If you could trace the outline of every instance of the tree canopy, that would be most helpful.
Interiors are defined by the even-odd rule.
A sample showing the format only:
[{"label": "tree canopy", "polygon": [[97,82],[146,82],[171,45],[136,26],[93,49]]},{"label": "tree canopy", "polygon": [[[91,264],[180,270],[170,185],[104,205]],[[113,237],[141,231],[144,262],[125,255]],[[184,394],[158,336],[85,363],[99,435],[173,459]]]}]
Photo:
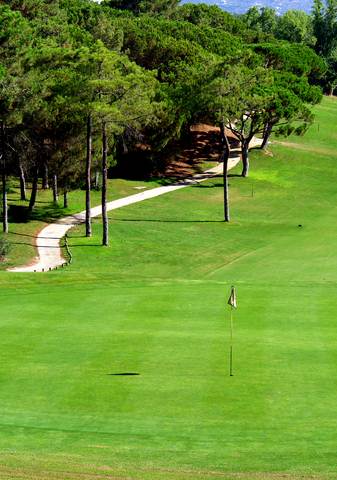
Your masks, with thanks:
[{"label": "tree canopy", "polygon": [[112,163],[124,161],[120,150],[136,149],[141,139],[153,157],[159,156],[195,122],[206,120],[230,129],[241,143],[244,164],[243,175],[248,175],[247,145],[254,134],[261,134],[267,139],[273,129],[303,132],[312,120],[310,107],[321,99],[320,85],[333,90],[336,83],[336,0],[316,0],[312,16],[298,11],[290,11],[279,17],[273,9],[254,7],[240,17],[232,15],[215,6],[189,4],[179,5],[178,0],[108,0],[98,3],[88,0],[1,0],[0,5],[0,119],[3,130],[1,152],[6,165],[6,174],[25,174],[33,183],[30,207],[34,208],[39,175],[43,177],[43,185],[48,185],[48,175],[58,176],[58,184],[65,190],[82,185],[86,159],[97,170],[103,152],[104,172]]}]

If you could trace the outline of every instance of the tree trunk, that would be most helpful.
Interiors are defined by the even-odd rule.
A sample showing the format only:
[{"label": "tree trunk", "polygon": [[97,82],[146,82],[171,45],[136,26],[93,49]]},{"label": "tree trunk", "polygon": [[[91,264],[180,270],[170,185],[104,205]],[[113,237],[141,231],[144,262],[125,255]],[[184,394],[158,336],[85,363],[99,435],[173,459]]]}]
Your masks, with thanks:
[{"label": "tree trunk", "polygon": [[3,232],[8,234],[8,215],[7,192],[7,184],[6,167],[5,134],[5,128],[2,120],[0,123],[0,136],[1,140],[0,151],[0,158],[2,162],[2,200]]},{"label": "tree trunk", "polygon": [[95,174],[95,189],[98,190],[99,188],[100,172],[97,170]]},{"label": "tree trunk", "polygon": [[63,195],[63,206],[64,208],[68,208],[68,192],[66,188],[64,188]]},{"label": "tree trunk", "polygon": [[223,149],[222,155],[223,163],[223,172],[224,194],[224,222],[230,222],[229,201],[228,175],[228,163],[230,155],[230,146],[223,121],[220,125],[221,137],[221,141]]},{"label": "tree trunk", "polygon": [[53,192],[53,202],[56,203],[58,202],[58,191],[57,176],[55,173],[53,176],[53,182],[52,186]]},{"label": "tree trunk", "polygon": [[7,188],[6,175],[5,170],[3,170],[2,177],[2,199],[3,227],[3,231],[4,233],[8,233],[8,214],[7,193]]},{"label": "tree trunk", "polygon": [[91,174],[92,152],[92,119],[91,115],[88,115],[87,122],[87,144],[86,167],[86,221],[85,219],[86,227],[86,237],[91,237],[92,233],[91,220]]},{"label": "tree trunk", "polygon": [[272,124],[268,122],[265,126],[263,134],[263,139],[262,143],[260,147],[261,149],[265,149],[267,147],[270,136],[272,132],[273,125]]},{"label": "tree trunk", "polygon": [[242,177],[248,177],[249,171],[249,141],[248,139],[244,139],[241,144],[242,150],[242,162],[243,164]]},{"label": "tree trunk", "polygon": [[26,199],[26,186],[25,173],[22,165],[20,161],[19,165],[19,169],[20,187],[20,192],[21,200],[25,201]]},{"label": "tree trunk", "polygon": [[106,207],[107,193],[107,141],[106,124],[104,121],[102,124],[102,213],[103,229],[103,233],[102,242],[103,246],[108,246],[109,242],[108,235],[108,219]]},{"label": "tree trunk", "polygon": [[48,166],[47,162],[44,162],[43,165],[42,185],[42,188],[45,190],[49,188],[48,177]]},{"label": "tree trunk", "polygon": [[38,188],[38,179],[39,169],[37,164],[35,167],[33,180],[32,184],[32,188],[29,205],[28,210],[31,212],[35,206]]}]

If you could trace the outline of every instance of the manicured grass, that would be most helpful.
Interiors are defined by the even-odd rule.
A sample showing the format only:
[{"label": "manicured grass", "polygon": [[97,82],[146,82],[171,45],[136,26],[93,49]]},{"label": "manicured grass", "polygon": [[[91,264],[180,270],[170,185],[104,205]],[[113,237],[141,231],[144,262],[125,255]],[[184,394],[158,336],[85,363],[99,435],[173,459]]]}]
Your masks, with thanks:
[{"label": "manicured grass", "polygon": [[[75,261],[66,271],[41,274],[0,274],[1,333],[0,396],[0,448],[1,456],[0,479],[92,479],[96,478],[149,480],[218,479],[314,479],[336,478],[337,421],[335,416],[337,344],[336,321],[337,287],[337,196],[334,171],[337,158],[332,129],[330,142],[316,139],[315,125],[306,137],[284,140],[307,148],[295,148],[277,144],[272,147],[273,157],[253,152],[251,178],[230,178],[232,223],[222,223],[222,191],[220,178],[110,213],[110,248],[99,247],[101,228],[98,220],[94,225],[94,237],[85,240],[82,227],[72,230],[70,242]],[[226,303],[231,283],[237,286],[239,309],[235,312],[234,377],[228,376],[229,311]],[[333,112],[337,116],[337,102],[326,98],[316,112],[322,135],[331,126]],[[328,150],[318,154],[316,146]],[[140,375],[115,375],[134,372]]]},{"label": "manicured grass", "polygon": [[[11,249],[4,262],[0,263],[0,270],[13,266],[25,264],[35,256],[35,238],[37,234],[46,224],[68,215],[70,215],[85,210],[85,192],[82,190],[76,190],[68,193],[69,203],[69,208],[63,208],[63,199],[61,194],[56,205],[52,200],[52,194],[51,190],[47,190],[39,189],[37,202],[28,222],[25,215],[15,214],[14,218],[11,218],[11,214],[13,205],[19,207],[25,212],[29,202],[29,198],[25,201],[20,201],[20,194],[19,185],[17,180],[10,180],[10,191],[8,196],[10,227],[8,238],[11,244]],[[108,200],[112,200],[140,192],[136,187],[154,188],[159,183],[155,181],[135,181],[119,179],[109,180]],[[101,192],[94,190],[92,192],[92,207],[101,204]],[[28,187],[27,193],[30,197],[30,190]]]}]

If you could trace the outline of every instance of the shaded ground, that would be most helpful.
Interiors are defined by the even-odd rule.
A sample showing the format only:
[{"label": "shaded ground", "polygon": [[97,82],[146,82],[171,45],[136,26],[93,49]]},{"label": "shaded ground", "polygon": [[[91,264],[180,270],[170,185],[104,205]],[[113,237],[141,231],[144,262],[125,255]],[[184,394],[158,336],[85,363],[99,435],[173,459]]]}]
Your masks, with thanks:
[{"label": "shaded ground", "polygon": [[[206,124],[197,124],[191,127],[189,134],[184,136],[161,151],[151,151],[151,145],[138,144],[137,149],[125,154],[112,172],[114,176],[120,176],[124,178],[141,178],[158,177],[172,180],[189,177],[202,172],[214,166],[219,161],[221,154],[220,136],[219,128]],[[226,133],[232,140],[232,148],[237,148],[239,144],[230,131]]]},{"label": "shaded ground", "polygon": [[[164,174],[168,177],[177,178],[184,178],[201,172],[219,161],[221,156],[220,133],[219,128],[205,124],[197,124],[191,127],[190,135],[182,139],[173,146],[172,153],[167,160],[167,166]],[[229,131],[228,134],[231,139],[232,148],[238,148],[238,142]]]}]

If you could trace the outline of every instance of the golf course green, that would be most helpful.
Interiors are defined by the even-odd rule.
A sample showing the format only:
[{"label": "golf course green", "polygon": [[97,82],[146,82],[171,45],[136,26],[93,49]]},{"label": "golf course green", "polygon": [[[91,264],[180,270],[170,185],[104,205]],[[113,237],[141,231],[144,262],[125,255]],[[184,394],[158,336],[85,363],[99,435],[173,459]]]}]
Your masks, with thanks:
[{"label": "golf course green", "polygon": [[[94,237],[85,239],[83,225],[70,231],[69,240],[74,262],[66,269],[43,274],[0,273],[0,479],[71,480],[75,479],[202,480],[336,479],[337,419],[337,197],[336,178],[337,156],[337,99],[326,98],[315,110],[316,121],[304,137],[274,138],[268,154],[252,151],[250,177],[240,178],[240,165],[230,173],[231,223],[223,223],[222,178],[216,179],[110,212],[110,248],[101,247],[101,220],[93,221]],[[238,307],[234,312],[234,377],[229,376],[229,328],[230,308],[227,304],[231,285],[236,286]]]}]

